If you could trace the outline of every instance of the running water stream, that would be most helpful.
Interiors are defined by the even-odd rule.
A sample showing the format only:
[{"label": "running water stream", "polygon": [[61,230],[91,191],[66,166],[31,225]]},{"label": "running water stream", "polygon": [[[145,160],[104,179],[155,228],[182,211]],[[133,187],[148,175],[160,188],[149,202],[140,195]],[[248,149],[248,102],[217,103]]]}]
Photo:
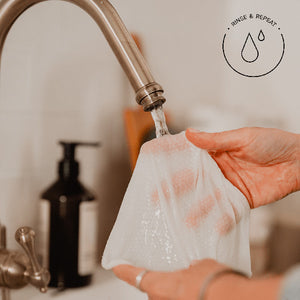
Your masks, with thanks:
[{"label": "running water stream", "polygon": [[159,106],[151,111],[152,117],[154,121],[156,130],[156,137],[158,138],[164,135],[169,134],[170,134],[166,123],[165,115],[163,111],[162,106]]}]

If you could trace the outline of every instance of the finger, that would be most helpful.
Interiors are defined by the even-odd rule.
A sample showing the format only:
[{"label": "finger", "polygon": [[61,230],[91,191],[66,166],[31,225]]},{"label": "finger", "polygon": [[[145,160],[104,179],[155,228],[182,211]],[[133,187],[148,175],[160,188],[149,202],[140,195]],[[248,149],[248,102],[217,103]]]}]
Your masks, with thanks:
[{"label": "finger", "polygon": [[223,236],[227,234],[234,228],[236,224],[234,221],[234,219],[228,214],[226,213],[221,216],[221,217],[217,222],[215,226],[215,230],[217,231],[220,236]]},{"label": "finger", "polygon": [[195,228],[199,226],[202,220],[203,221],[207,217],[213,208],[216,202],[214,201],[219,201],[221,198],[221,193],[219,189],[215,189],[214,195],[210,195],[200,200],[198,203],[191,207],[185,219],[185,223],[188,228]]},{"label": "finger", "polygon": [[[196,176],[196,174],[190,169],[184,169],[177,172],[172,176],[171,180],[163,180],[160,185],[160,187],[163,196],[166,201],[170,201],[170,200],[173,195],[177,199],[184,195],[185,194],[191,191],[195,188]],[[159,191],[160,190],[156,189],[152,192],[151,196],[151,200],[156,206],[160,200],[159,197]]]},{"label": "finger", "polygon": [[200,148],[205,149],[209,151],[231,151],[235,149],[240,148],[241,144],[241,135],[243,129],[239,129],[221,132],[213,133],[202,132],[192,129],[186,129],[186,135],[187,139],[196,146]]},{"label": "finger", "polygon": [[229,201],[231,204],[233,211],[235,219],[235,223],[238,224],[241,220],[242,217],[239,210],[238,210],[236,206],[232,201],[230,198]]},{"label": "finger", "polygon": [[183,151],[191,147],[190,146],[190,145],[183,134],[179,134],[177,135],[171,135],[173,136],[167,135],[162,137],[158,139],[154,139],[143,144],[142,148],[141,149],[141,153],[150,154],[165,153],[170,154],[174,152],[178,152]]},{"label": "finger", "polygon": [[200,260],[194,260],[190,263],[190,267],[193,266],[194,266],[200,263],[202,261]]},{"label": "finger", "polygon": [[136,277],[144,270],[146,269],[142,268],[136,267],[129,265],[125,265],[119,265],[113,268],[113,271],[117,277],[133,286],[136,286]]},{"label": "finger", "polygon": [[212,157],[215,161],[225,177],[228,180],[245,196],[250,206],[250,208],[254,208],[253,201],[253,197],[249,189],[245,183],[245,181],[240,174],[242,174],[243,170],[241,166],[233,160],[229,154],[230,153],[224,152],[218,152],[220,153],[212,156]]}]

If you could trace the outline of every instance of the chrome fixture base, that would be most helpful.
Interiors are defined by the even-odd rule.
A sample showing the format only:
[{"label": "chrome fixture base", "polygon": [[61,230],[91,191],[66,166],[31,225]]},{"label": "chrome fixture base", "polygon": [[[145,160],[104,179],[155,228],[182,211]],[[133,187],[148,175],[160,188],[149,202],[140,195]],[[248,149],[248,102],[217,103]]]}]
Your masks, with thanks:
[{"label": "chrome fixture base", "polygon": [[[47,269],[42,268],[38,262],[35,251],[34,242],[35,244],[35,232],[29,227],[21,227],[16,231],[15,238],[16,240],[24,250],[26,254],[15,251],[7,250],[4,246],[0,250],[0,287],[12,289],[18,289],[24,287],[29,283],[38,288],[39,288],[41,292],[47,292],[47,287],[50,281],[50,274]],[[1,226],[1,232],[3,232],[3,226]]]}]

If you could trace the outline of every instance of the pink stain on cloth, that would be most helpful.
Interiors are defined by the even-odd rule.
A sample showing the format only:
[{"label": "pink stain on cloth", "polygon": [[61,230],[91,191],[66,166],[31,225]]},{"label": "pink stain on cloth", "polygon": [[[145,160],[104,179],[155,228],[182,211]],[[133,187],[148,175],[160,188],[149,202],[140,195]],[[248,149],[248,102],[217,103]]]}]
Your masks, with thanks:
[{"label": "pink stain on cloth", "polygon": [[107,270],[119,264],[130,264],[152,270],[163,271],[172,271],[188,267],[192,261],[205,258],[211,258],[251,275],[249,245],[249,218],[250,210],[249,205],[244,195],[225,178],[215,162],[206,151],[196,147],[186,139],[184,132],[176,135],[168,135],[148,142],[143,145],[133,174],[125,195],[116,221],[107,243],[102,260],[102,266]]}]

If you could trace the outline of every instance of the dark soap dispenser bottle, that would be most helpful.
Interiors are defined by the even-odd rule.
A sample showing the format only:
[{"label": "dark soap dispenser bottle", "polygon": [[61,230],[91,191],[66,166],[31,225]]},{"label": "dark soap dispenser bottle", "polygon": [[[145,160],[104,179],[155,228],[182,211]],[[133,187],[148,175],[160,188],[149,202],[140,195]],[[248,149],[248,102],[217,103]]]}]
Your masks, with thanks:
[{"label": "dark soap dispenser bottle", "polygon": [[44,266],[49,269],[51,276],[51,280],[49,286],[61,288],[78,287],[88,285],[91,281],[93,271],[96,267],[97,243],[97,202],[94,196],[78,179],[79,173],[79,164],[75,159],[75,150],[77,146],[98,146],[98,143],[92,143],[70,142],[60,141],[59,143],[63,146],[64,152],[64,158],[59,162],[58,175],[58,179],[48,188],[42,193],[40,203],[40,244],[39,251],[42,257]]}]

